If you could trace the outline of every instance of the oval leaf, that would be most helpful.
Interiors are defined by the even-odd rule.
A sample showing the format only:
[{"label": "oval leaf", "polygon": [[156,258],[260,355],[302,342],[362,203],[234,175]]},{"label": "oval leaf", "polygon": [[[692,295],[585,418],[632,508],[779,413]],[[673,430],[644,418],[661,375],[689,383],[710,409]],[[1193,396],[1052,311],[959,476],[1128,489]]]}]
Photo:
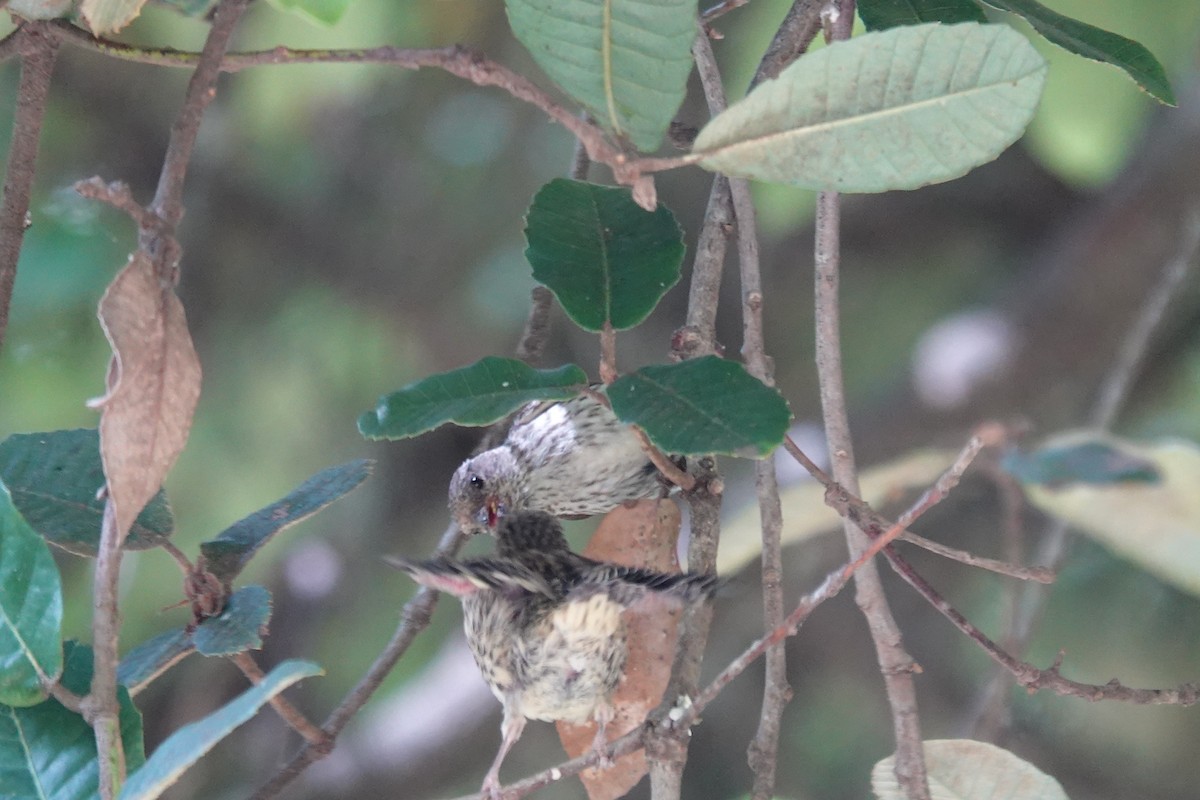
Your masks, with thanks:
[{"label": "oval leaf", "polygon": [[[930,740],[923,743],[930,793],[933,800],[1069,800],[1058,781],[1011,753],[992,744],[969,740]],[[878,800],[904,800],[907,795],[894,775],[894,755],[877,763],[871,773],[872,788]]]},{"label": "oval leaf", "polygon": [[363,413],[357,422],[360,433],[368,439],[395,439],[412,437],[451,422],[466,426],[482,426],[494,423],[528,402],[536,400],[563,400],[574,396],[587,382],[587,375],[577,366],[567,365],[554,370],[535,370],[519,360],[494,357],[486,357],[472,365],[426,378],[380,398],[377,409]]},{"label": "oval leaf", "polygon": [[606,321],[616,330],[631,328],[645,319],[663,296],[678,280],[685,250],[681,230],[670,210],[661,205],[652,213],[640,208],[627,188],[606,187],[574,180],[554,179],[539,190],[527,214],[526,237],[528,244],[525,254],[533,269],[533,277],[553,291],[569,316],[585,330],[599,331]]},{"label": "oval leaf", "polygon": [[[93,731],[81,716],[52,699],[30,708],[16,708],[0,705],[0,773],[3,777],[2,796],[6,798],[52,798],[56,800],[93,800],[100,796],[96,746]],[[145,761],[141,716],[123,687],[118,687],[119,723],[127,767],[135,770]],[[91,683],[93,658],[91,648],[68,641],[64,648],[62,684],[77,694],[86,694]]]},{"label": "oval leaf", "polygon": [[[1122,556],[1193,596],[1200,596],[1200,494],[1195,490],[1200,484],[1200,448],[1191,442],[1172,441],[1143,445],[1104,436],[1100,441],[1140,463],[1150,463],[1161,478],[1156,482],[1132,481],[1104,484],[1075,483],[1058,488],[1029,484],[1025,486],[1027,498],[1041,510],[1065,520]],[[1090,433],[1065,435],[1048,443],[1048,447],[1061,447],[1079,443],[1079,437],[1095,437]]]},{"label": "oval leaf", "polygon": [[200,551],[204,558],[204,567],[228,587],[262,545],[278,532],[311,516],[357,487],[370,475],[373,462],[362,459],[327,469],[310,478],[281,500],[246,517],[230,526],[217,537],[200,545]]},{"label": "oval leaf", "polygon": [[262,586],[250,585],[242,588],[230,596],[222,613],[215,617],[209,617],[202,621],[193,634],[192,640],[197,651],[206,656],[227,656],[253,649],[260,649],[271,612],[271,596],[268,590]]},{"label": "oval leaf", "polygon": [[120,800],[151,800],[158,797],[177,780],[179,776],[236,728],[248,720],[266,703],[289,686],[306,677],[323,674],[323,670],[311,662],[296,660],[289,660],[279,664],[267,674],[261,682],[215,712],[204,718],[181,728],[164,740],[140,769],[132,773],[119,795]]},{"label": "oval leaf", "polygon": [[59,572],[47,545],[25,521],[15,507],[6,488],[0,483],[0,703],[10,706],[30,706],[41,702],[45,697],[40,678],[57,678],[62,668],[62,647],[61,638],[62,600]]},{"label": "oval leaf", "polygon": [[905,26],[840,42],[805,56],[711,121],[698,135],[694,148],[705,168],[736,176],[844,192],[874,192],[914,188],[955,178],[993,159],[1020,137],[1036,108],[1045,78],[1046,63],[1023,36],[1005,25],[966,24]]},{"label": "oval leaf", "polygon": [[512,31],[551,79],[582,105],[608,129],[627,138],[642,151],[656,151],[667,128],[683,100],[692,65],[691,46],[697,34],[697,7],[689,0],[505,0]]},{"label": "oval leaf", "polygon": [[118,682],[127,688],[131,696],[135,696],[153,680],[195,650],[191,635],[186,627],[180,627],[162,633],[138,645],[128,652],[118,666]]},{"label": "oval leaf", "polygon": [[987,17],[973,0],[907,0],[901,3],[894,0],[857,0],[856,9],[868,31],[879,31],[902,25],[914,25],[939,22],[945,24],[968,22],[987,23]]},{"label": "oval leaf", "polygon": [[712,355],[669,365],[645,367],[614,382],[606,389],[614,412],[621,421],[640,426],[658,447],[670,453],[685,455],[716,453],[720,454],[764,456],[784,440],[791,416],[786,402],[780,394],[749,374],[742,365]]},{"label": "oval leaf", "polygon": [[1135,41],[1059,14],[1033,0],[982,0],[989,5],[1020,16],[1027,20],[1034,29],[1049,41],[1071,52],[1093,60],[1114,65],[1123,70],[1144,90],[1166,105],[1177,105],[1171,86],[1162,65],[1146,47]]},{"label": "oval leaf", "polygon": [[[50,543],[76,555],[95,557],[98,548],[104,504],[96,495],[105,483],[99,448],[99,435],[96,429],[74,429],[37,433],[12,435],[0,443],[0,478],[11,490],[13,502],[29,524]],[[126,549],[139,550],[157,546],[173,533],[173,517],[164,493],[160,489],[136,518],[123,545]]]}]

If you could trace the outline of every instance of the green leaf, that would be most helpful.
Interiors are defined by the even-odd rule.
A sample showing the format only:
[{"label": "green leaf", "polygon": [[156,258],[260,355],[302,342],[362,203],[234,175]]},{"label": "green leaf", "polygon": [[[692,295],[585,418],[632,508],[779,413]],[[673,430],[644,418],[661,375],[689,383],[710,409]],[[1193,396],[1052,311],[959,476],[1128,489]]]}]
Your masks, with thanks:
[{"label": "green leaf", "polygon": [[228,656],[252,649],[260,649],[262,645],[261,636],[265,633],[271,612],[271,596],[268,590],[262,586],[251,585],[242,588],[230,596],[222,613],[204,620],[197,627],[192,638],[197,651],[206,656]]},{"label": "green leaf", "polygon": [[262,545],[278,532],[311,516],[357,487],[370,475],[373,462],[362,459],[329,468],[311,477],[281,500],[246,517],[230,526],[217,537],[200,545],[205,568],[228,587]]},{"label": "green leaf", "polygon": [[10,0],[7,4],[7,11],[28,20],[42,20],[59,18],[65,16],[72,10],[74,0]]},{"label": "green leaf", "polygon": [[[1008,751],[988,743],[970,740],[930,740],[923,743],[930,793],[937,800],[1067,800],[1067,795],[1057,781]],[[908,796],[894,774],[894,755],[875,764],[871,776],[872,788],[877,800],[903,800]]]},{"label": "green leaf", "polygon": [[505,0],[512,31],[547,75],[609,130],[628,137],[641,151],[654,151],[683,100],[692,66],[691,47],[697,33],[697,8],[693,0]]},{"label": "green leaf", "polygon": [[693,148],[704,168],[735,176],[843,192],[874,192],[913,188],[953,179],[996,157],[1020,137],[1038,105],[1047,65],[1027,39],[1007,26],[966,23],[949,26],[938,24],[900,27],[839,42],[799,58],[775,80],[765,82],[702,129]]},{"label": "green leaf", "polygon": [[158,797],[179,779],[181,774],[197,761],[230,732],[248,720],[269,700],[297,681],[306,677],[323,674],[323,670],[308,661],[288,660],[277,665],[261,682],[215,712],[196,722],[179,729],[165,740],[136,772],[132,773],[119,795],[120,800],[151,800]]},{"label": "green leaf", "polygon": [[82,0],[80,10],[90,29],[94,34],[99,35],[115,32],[125,27],[137,17],[147,0]]},{"label": "green leaf", "polygon": [[1166,105],[1176,106],[1176,100],[1164,69],[1152,53],[1143,45],[1135,41],[1059,14],[1033,0],[982,0],[989,5],[1020,16],[1027,20],[1034,29],[1049,41],[1071,52],[1093,60],[1114,65],[1125,71],[1141,88]]},{"label": "green leaf", "polygon": [[466,426],[480,426],[492,424],[528,402],[539,400],[565,400],[575,395],[587,382],[587,375],[576,365],[568,365],[552,370],[536,370],[517,360],[486,356],[473,365],[426,378],[380,398],[377,409],[363,413],[357,422],[360,433],[368,439],[395,439],[412,437],[451,422]]},{"label": "green leaf", "polygon": [[651,214],[634,203],[630,190],[565,179],[554,179],[539,190],[528,212],[525,232],[528,245],[525,254],[533,268],[533,277],[553,291],[569,316],[585,330],[599,331],[607,321],[617,330],[633,327],[645,319],[668,290],[678,282],[685,249],[682,232],[670,210],[661,205]]},{"label": "green leaf", "polygon": [[7,489],[0,483],[0,703],[10,706],[29,706],[41,702],[46,696],[41,687],[40,677],[57,678],[62,668],[61,622],[62,618],[62,598],[60,578],[57,567],[46,543],[31,529],[13,504]]},{"label": "green leaf", "polygon": [[[99,778],[96,745],[92,729],[81,716],[52,699],[30,708],[16,708],[0,705],[0,794],[5,798],[52,798],[56,800],[94,800],[98,795]],[[145,760],[141,716],[123,687],[118,687],[119,722],[127,766],[130,770],[139,768]],[[89,646],[67,641],[63,652],[64,668],[61,680],[64,687],[81,696],[88,691],[92,677],[93,655]]]},{"label": "green leaf", "polygon": [[1110,441],[1082,440],[1056,446],[1043,446],[1030,453],[1013,452],[1006,454],[1002,461],[1002,467],[1024,484],[1041,484],[1054,487],[1075,483],[1106,484],[1134,481],[1148,483],[1160,482],[1160,475],[1152,462],[1125,451]]},{"label": "green leaf", "polygon": [[219,0],[160,0],[158,1],[174,9],[178,12],[186,16],[195,17],[204,17],[210,13],[216,6]]},{"label": "green leaf", "polygon": [[135,696],[152,681],[172,666],[194,651],[192,636],[185,627],[179,627],[164,632],[138,645],[128,652],[119,664],[117,677],[119,682],[127,688],[131,695]]},{"label": "green leaf", "polygon": [[716,453],[720,454],[764,456],[783,441],[791,418],[787,403],[779,393],[752,376],[739,364],[712,355],[668,365],[645,367],[612,383],[607,390],[615,414],[622,421],[640,426],[657,446],[667,452],[684,455]]},{"label": "green leaf", "polygon": [[1149,464],[1159,477],[1157,481],[1134,480],[1115,483],[1075,483],[1059,486],[1025,484],[1026,497],[1040,510],[1060,518],[1161,579],[1190,594],[1200,597],[1200,491],[1200,448],[1195,443],[1172,440],[1151,444],[1137,443],[1084,431],[1064,434],[1046,443],[1046,449],[1077,447],[1090,441],[1098,441],[1117,450],[1132,462]]},{"label": "green leaf", "polygon": [[973,0],[859,0],[855,8],[868,31],[879,31],[903,25],[916,25],[924,23],[935,23],[952,24],[964,22],[988,23],[987,17]]},{"label": "green leaf", "polygon": [[[105,502],[96,496],[105,483],[99,449],[99,435],[96,429],[73,429],[29,434],[13,434],[0,443],[0,477],[10,489],[14,503],[31,526],[52,544],[77,555],[95,557],[98,545]],[[140,550],[157,546],[173,532],[174,521],[164,493],[160,490],[137,517],[123,546],[127,549]]]},{"label": "green leaf", "polygon": [[330,28],[340,21],[350,4],[350,0],[269,0],[269,3],[282,11],[294,13],[310,21]]}]

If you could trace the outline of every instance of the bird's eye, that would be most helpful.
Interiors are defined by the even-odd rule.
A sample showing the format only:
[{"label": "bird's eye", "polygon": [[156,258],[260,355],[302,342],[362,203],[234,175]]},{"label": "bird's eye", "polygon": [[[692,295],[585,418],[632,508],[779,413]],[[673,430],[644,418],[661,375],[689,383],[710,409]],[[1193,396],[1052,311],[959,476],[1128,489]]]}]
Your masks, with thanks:
[{"label": "bird's eye", "polygon": [[476,489],[482,489],[485,483],[483,479],[478,475],[472,474],[469,479],[469,482],[472,487]]}]

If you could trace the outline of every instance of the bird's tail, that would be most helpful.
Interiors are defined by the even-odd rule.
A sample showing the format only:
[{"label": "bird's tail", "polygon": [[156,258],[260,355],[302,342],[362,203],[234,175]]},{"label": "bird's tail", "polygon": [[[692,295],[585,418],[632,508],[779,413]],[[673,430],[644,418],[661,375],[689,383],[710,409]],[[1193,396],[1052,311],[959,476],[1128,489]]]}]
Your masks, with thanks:
[{"label": "bird's tail", "polygon": [[521,564],[505,559],[475,559],[462,561],[440,558],[418,561],[399,557],[389,556],[384,558],[386,563],[410,575],[416,582],[434,589],[463,597],[485,590],[499,591],[505,593],[528,592],[553,598],[557,595],[546,579]]}]

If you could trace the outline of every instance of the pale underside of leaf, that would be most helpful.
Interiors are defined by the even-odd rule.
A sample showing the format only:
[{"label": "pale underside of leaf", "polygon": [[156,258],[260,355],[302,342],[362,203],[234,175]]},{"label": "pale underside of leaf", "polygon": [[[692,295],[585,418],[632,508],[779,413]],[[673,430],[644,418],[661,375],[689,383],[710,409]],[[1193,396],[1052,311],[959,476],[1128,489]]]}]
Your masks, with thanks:
[{"label": "pale underside of leaf", "polygon": [[[1058,781],[1008,751],[988,743],[970,740],[928,740],[923,743],[930,793],[933,800],[1069,800]],[[878,762],[872,770],[872,788],[878,800],[902,800],[907,796],[894,775],[894,756]]]},{"label": "pale underside of leaf", "polygon": [[83,0],[80,7],[83,16],[92,32],[98,35],[115,32],[123,28],[139,15],[147,0]]}]

